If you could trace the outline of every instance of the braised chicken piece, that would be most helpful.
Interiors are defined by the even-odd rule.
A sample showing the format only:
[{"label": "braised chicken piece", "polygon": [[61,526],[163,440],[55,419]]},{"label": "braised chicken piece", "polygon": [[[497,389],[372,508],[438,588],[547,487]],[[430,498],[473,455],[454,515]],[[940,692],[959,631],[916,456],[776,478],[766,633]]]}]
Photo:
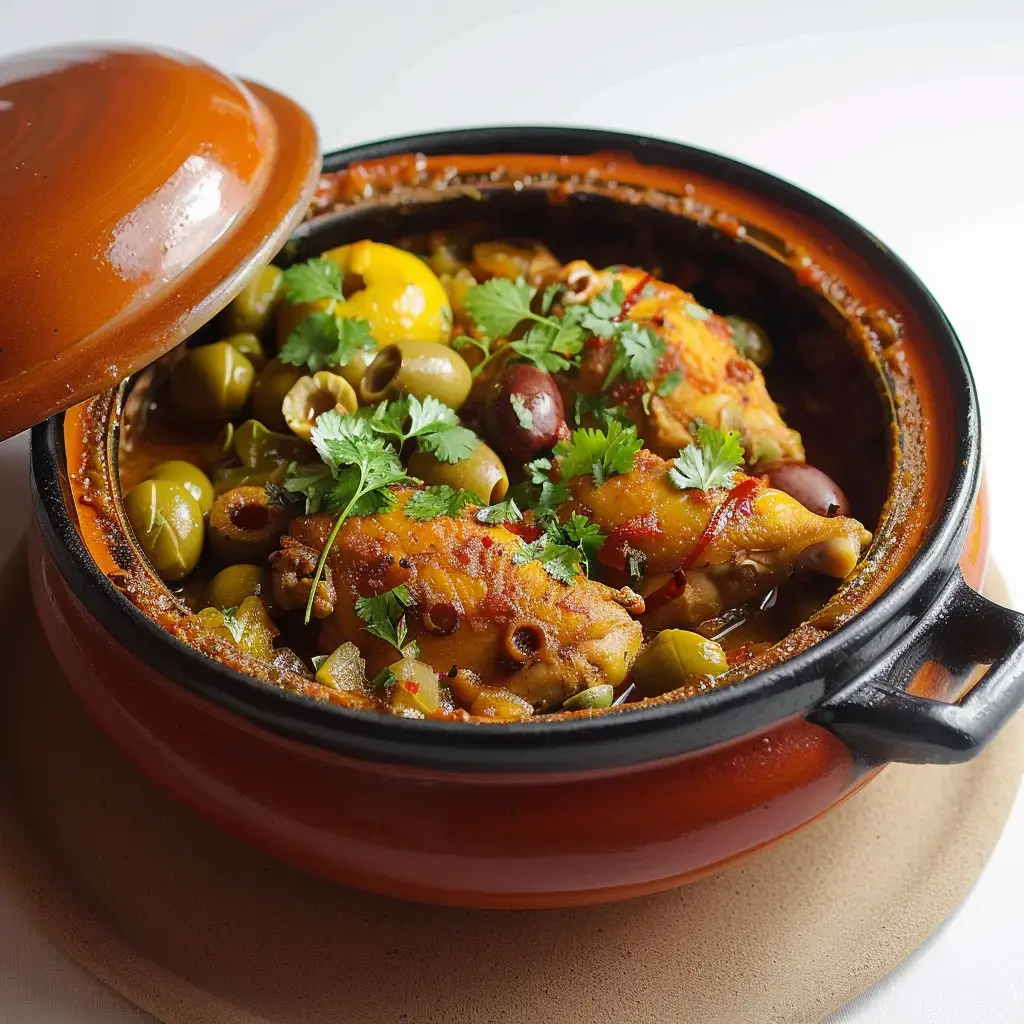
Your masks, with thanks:
[{"label": "braised chicken piece", "polygon": [[[623,407],[648,449],[669,459],[692,442],[691,425],[700,421],[722,431],[738,431],[750,465],[784,458],[802,460],[805,454],[799,434],[785,424],[774,401],[769,397],[761,368],[742,356],[733,342],[732,329],[724,318],[704,308],[690,294],[673,285],[650,278],[643,270],[627,267],[599,270],[579,259],[563,267],[558,278],[569,286],[566,303],[589,302],[619,281],[626,293],[647,281],[627,315],[630,320],[650,326],[665,344],[665,352],[657,362],[653,393],[647,394],[649,382],[621,380],[611,387],[607,404]],[[612,348],[607,345],[588,348],[577,373],[557,375],[566,409],[573,409],[578,394],[592,396],[600,394],[611,364]]]},{"label": "braised chicken piece", "polygon": [[[441,516],[425,523],[410,519],[402,511],[411,491],[399,491],[397,507],[385,514],[354,518],[345,523],[330,552],[328,566],[329,586],[318,594],[314,612],[320,619],[319,648],[328,653],[347,640],[360,645],[370,679],[396,659],[395,649],[366,631],[366,622],[356,614],[355,600],[380,594],[403,584],[411,598],[407,638],[419,644],[420,659],[442,672],[455,665],[521,697],[540,710],[552,707],[595,683],[616,685],[625,678],[641,644],[641,626],[629,615],[643,610],[643,600],[627,588],[616,590],[580,575],[567,584],[552,578],[538,562],[515,559],[523,541],[504,527],[479,524],[467,511],[460,519]],[[275,600],[284,609],[305,607],[309,591],[309,576],[331,529],[332,518],[324,514],[295,518],[271,560]]]},{"label": "braised chicken piece", "polygon": [[[630,552],[638,552],[644,575],[643,590],[649,606],[643,621],[646,628],[693,625],[716,616],[724,610],[763,595],[797,572],[812,573],[842,579],[852,571],[872,536],[855,518],[817,516],[784,492],[768,487],[760,480],[737,473],[732,489],[682,490],[670,481],[671,463],[643,449],[629,472],[613,476],[598,487],[590,474],[571,479],[572,509],[585,514],[609,536],[597,558],[612,569],[624,570]],[[673,591],[674,574],[683,568],[682,581]]]}]

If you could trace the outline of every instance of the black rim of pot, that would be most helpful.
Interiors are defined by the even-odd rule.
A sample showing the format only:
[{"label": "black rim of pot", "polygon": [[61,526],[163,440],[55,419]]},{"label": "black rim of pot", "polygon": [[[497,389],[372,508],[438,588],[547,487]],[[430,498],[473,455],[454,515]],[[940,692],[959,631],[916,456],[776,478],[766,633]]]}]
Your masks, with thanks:
[{"label": "black rim of pot", "polygon": [[500,127],[458,129],[389,139],[327,154],[323,170],[336,172],[349,164],[405,153],[443,154],[534,153],[584,155],[603,150],[627,151],[643,163],[689,170],[740,186],[813,220],[884,274],[921,317],[947,374],[953,399],[954,474],[934,527],[903,572],[874,603],[820,642],[780,664],[737,683],[686,700],[591,718],[493,725],[409,720],[316,702],[243,675],[186,646],[145,616],[109,582],[89,555],[69,515],[60,481],[64,466],[63,413],[32,429],[31,456],[33,498],[44,541],[63,577],[97,620],[126,648],[182,686],[282,736],[360,759],[443,771],[524,773],[599,770],[665,759],[735,739],[807,711],[877,660],[927,609],[956,568],[979,485],[980,422],[974,381],[957,337],[939,305],[913,272],[873,235],[837,209],[788,182],[727,157],[671,141],[600,130],[569,127]]}]

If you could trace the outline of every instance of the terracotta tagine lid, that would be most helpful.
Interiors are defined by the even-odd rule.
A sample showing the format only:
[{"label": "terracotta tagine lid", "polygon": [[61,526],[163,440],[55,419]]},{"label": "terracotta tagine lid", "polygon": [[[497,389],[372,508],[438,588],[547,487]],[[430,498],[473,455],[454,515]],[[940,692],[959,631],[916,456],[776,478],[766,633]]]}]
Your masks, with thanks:
[{"label": "terracotta tagine lid", "polygon": [[134,48],[74,47],[38,51],[0,59],[0,440],[111,386],[179,343],[230,301],[250,271],[271,258],[303,216],[320,172],[319,142],[310,117],[291,101],[265,88],[231,78],[186,55]]}]

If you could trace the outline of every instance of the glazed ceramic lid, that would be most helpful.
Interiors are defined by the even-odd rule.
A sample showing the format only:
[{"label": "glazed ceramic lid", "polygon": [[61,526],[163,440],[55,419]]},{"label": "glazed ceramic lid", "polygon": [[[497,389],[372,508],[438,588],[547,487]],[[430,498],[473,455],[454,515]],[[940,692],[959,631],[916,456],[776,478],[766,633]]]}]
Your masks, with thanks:
[{"label": "glazed ceramic lid", "polygon": [[0,60],[0,440],[114,384],[176,345],[222,308],[241,288],[249,271],[270,260],[305,213],[320,171],[319,143],[310,117],[291,101],[263,87],[234,79],[181,54],[129,48],[87,47],[37,51]]}]

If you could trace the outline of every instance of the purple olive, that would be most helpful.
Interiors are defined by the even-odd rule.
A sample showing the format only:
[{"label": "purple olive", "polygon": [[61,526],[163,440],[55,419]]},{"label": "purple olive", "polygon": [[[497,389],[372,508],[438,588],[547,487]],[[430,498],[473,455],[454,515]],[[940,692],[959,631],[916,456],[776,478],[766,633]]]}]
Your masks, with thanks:
[{"label": "purple olive", "polygon": [[506,366],[492,387],[485,415],[485,425],[488,439],[506,460],[517,462],[528,462],[538,452],[553,446],[566,432],[563,402],[556,383],[550,374],[534,366],[522,362]]},{"label": "purple olive", "polygon": [[850,503],[841,488],[824,472],[808,464],[790,460],[779,460],[756,466],[753,472],[767,475],[771,486],[788,494],[810,511],[820,516],[850,516]]}]

